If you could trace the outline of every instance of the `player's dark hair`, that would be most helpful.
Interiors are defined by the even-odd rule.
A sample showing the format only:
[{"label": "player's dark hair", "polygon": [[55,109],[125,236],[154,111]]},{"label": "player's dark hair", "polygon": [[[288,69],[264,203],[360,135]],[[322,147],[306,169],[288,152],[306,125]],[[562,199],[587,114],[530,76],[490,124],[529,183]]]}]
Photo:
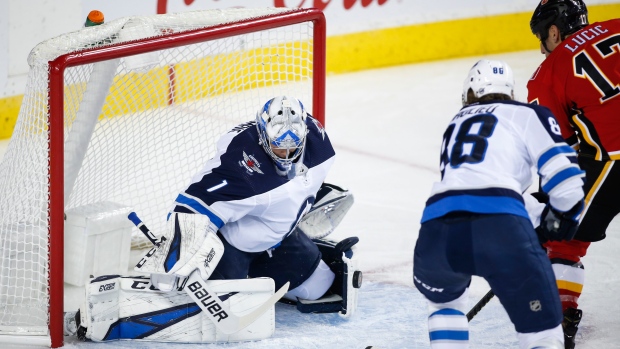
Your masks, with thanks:
[{"label": "player's dark hair", "polygon": [[514,99],[510,96],[503,94],[494,93],[488,94],[485,95],[480,97],[476,97],[471,87],[468,91],[467,96],[467,105],[469,105],[474,103],[487,101],[498,100],[512,100]]},{"label": "player's dark hair", "polygon": [[536,8],[530,21],[530,26],[531,30],[534,35],[538,34],[543,45],[548,37],[548,29],[553,25],[557,26],[560,32],[562,41],[569,35],[589,24],[588,21],[588,12],[585,3],[581,0],[542,0]]}]

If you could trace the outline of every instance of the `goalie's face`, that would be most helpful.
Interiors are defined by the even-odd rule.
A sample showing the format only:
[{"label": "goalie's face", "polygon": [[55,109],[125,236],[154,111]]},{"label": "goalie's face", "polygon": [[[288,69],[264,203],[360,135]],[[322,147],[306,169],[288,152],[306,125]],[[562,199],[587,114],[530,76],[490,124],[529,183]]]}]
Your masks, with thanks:
[{"label": "goalie's face", "polygon": [[297,99],[290,97],[283,96],[274,98],[266,103],[262,109],[257,113],[257,125],[261,143],[265,150],[282,170],[288,170],[294,160],[298,158],[304,150],[307,131],[306,120],[307,115],[302,104]]},{"label": "goalie's face", "polygon": [[277,148],[272,144],[271,143],[271,148],[273,152],[277,157],[281,159],[285,159],[289,158],[292,154],[293,152],[297,151],[298,148],[288,149],[283,149]]}]

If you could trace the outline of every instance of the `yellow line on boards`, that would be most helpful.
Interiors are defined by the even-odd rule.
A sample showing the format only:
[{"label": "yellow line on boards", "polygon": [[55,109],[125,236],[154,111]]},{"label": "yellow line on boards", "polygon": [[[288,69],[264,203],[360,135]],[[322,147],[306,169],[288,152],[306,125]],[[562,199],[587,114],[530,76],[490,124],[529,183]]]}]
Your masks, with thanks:
[{"label": "yellow line on boards", "polygon": [[[539,45],[529,28],[530,12],[429,23],[327,37],[327,74],[334,74],[404,64],[497,53],[538,49]],[[23,95],[0,98],[0,139],[5,139],[10,137],[17,119]],[[160,72],[151,72],[148,77],[157,77],[157,83],[152,85],[152,90],[158,92],[138,104],[142,110],[165,105],[165,89],[167,82]],[[593,5],[588,8],[590,23],[620,17],[620,3],[601,5]],[[107,98],[134,100],[131,89],[124,91],[117,91]],[[178,92],[179,102],[199,97],[182,88]],[[107,111],[113,114],[137,111],[130,107],[126,106],[114,111]],[[184,71],[187,64],[177,66],[180,79],[185,76]],[[141,80],[144,76],[135,75],[123,78]]]}]

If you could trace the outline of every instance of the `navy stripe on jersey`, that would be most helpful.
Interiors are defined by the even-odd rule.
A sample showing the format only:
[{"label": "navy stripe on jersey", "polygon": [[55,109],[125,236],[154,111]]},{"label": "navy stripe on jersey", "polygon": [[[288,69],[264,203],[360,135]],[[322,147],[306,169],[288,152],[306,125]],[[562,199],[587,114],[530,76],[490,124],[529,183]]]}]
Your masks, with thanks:
[{"label": "navy stripe on jersey", "polygon": [[500,188],[487,188],[483,189],[469,189],[454,191],[449,191],[441,193],[434,195],[427,200],[426,205],[428,206],[434,203],[447,197],[458,195],[486,196],[502,196],[511,197],[522,202],[523,204],[523,199],[521,195],[510,189]]},{"label": "navy stripe on jersey", "polygon": [[562,155],[568,155],[572,157],[571,162],[574,159],[576,163],[576,158],[577,154],[572,148],[566,145],[560,145],[551,148],[544,152],[539,158],[537,164],[537,169],[541,169],[551,160],[557,156]]},{"label": "navy stripe on jersey", "polygon": [[511,214],[524,217],[529,219],[522,196],[510,189],[498,188],[487,188],[487,189],[453,190],[434,195],[428,199],[421,221],[421,223],[437,218],[441,217],[451,212],[458,211],[462,211],[485,214]]}]

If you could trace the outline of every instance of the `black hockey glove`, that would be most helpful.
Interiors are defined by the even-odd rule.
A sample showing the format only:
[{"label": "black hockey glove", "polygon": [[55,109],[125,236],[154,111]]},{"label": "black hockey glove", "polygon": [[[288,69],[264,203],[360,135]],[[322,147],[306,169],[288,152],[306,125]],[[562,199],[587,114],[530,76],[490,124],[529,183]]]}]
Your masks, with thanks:
[{"label": "black hockey glove", "polygon": [[547,194],[542,191],[537,191],[539,192],[534,192],[530,194],[540,203],[542,203],[546,204],[549,202],[549,198],[548,194]]},{"label": "black hockey glove", "polygon": [[550,204],[547,204],[541,215],[541,225],[535,229],[540,239],[546,241],[559,241],[564,240],[568,241],[572,240],[576,233],[578,228],[578,216],[581,212],[584,206],[583,200],[581,200],[572,208],[566,212],[561,212],[552,207]]}]

